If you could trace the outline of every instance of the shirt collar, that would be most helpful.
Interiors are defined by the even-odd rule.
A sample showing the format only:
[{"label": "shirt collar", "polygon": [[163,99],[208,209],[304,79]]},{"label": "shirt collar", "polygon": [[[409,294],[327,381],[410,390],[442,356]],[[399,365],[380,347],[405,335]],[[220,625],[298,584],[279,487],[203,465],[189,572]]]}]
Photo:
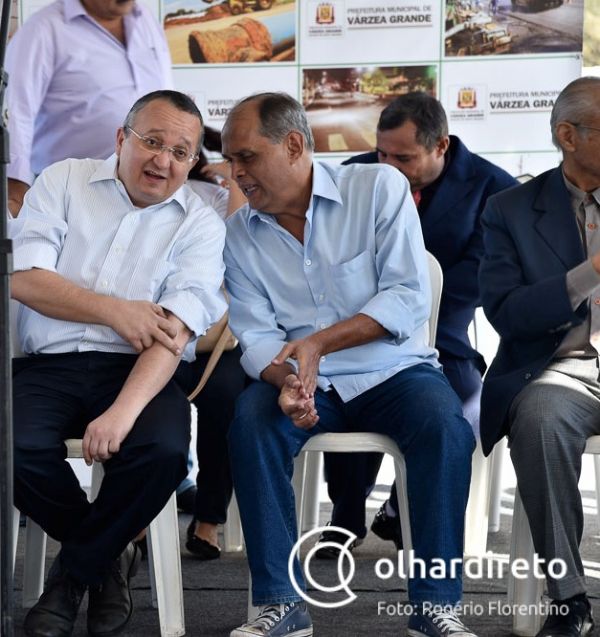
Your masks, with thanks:
[{"label": "shirt collar", "polygon": [[[122,188],[126,192],[124,185],[118,178],[117,173],[117,168],[118,158],[115,152],[109,158],[100,162],[89,180],[90,184],[102,181],[113,181],[117,184],[121,184]],[[139,210],[144,210],[167,204],[173,201],[178,203],[183,213],[187,215],[187,210],[186,199],[184,189],[183,185],[168,198],[158,204]]]},{"label": "shirt collar", "polygon": [[[327,199],[342,205],[343,201],[340,192],[332,176],[324,164],[316,161],[313,163],[312,180],[312,193],[307,216],[310,221],[315,205],[315,197]],[[273,216],[252,208],[248,206],[249,213],[247,219],[248,231],[257,224],[253,219],[265,221],[269,223],[274,222]]]},{"label": "shirt collar", "polygon": [[587,193],[576,186],[567,178],[563,170],[562,174],[565,185],[575,205],[578,206],[582,203],[588,203],[590,200],[590,195],[594,199],[596,203],[600,202],[600,188],[595,189],[592,193]]},{"label": "shirt collar", "polygon": [[[64,5],[64,16],[66,21],[69,21],[79,16],[84,16],[88,15],[83,5],[80,0],[63,0]],[[130,15],[132,15],[136,17],[140,15],[140,10],[138,6],[134,5],[133,9]]]}]

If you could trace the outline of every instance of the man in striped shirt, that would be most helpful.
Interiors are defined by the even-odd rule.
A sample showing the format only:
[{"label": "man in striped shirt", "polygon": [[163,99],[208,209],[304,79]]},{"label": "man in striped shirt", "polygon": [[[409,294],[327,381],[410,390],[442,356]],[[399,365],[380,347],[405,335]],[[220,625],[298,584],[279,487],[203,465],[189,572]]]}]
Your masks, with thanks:
[{"label": "man in striped shirt", "polygon": [[[123,629],[132,614],[129,580],[139,560],[131,539],[157,515],[186,473],[190,411],[184,392],[170,379],[181,359],[194,360],[194,340],[225,312],[226,305],[219,290],[223,274],[224,223],[183,183],[198,157],[203,125],[200,113],[189,97],[174,91],[156,91],[137,100],[117,134],[115,155],[106,160],[64,160],[44,170],[27,194],[20,215],[9,222],[15,251],[12,296],[21,303],[17,328],[26,357],[14,360],[15,505],[63,546],[50,572],[44,594],[24,620],[27,636],[63,637],[71,634],[83,594],[89,589],[88,630],[91,635],[113,635]],[[63,440],[82,437],[84,460],[104,462],[105,476],[97,499],[90,504],[66,462]]]}]

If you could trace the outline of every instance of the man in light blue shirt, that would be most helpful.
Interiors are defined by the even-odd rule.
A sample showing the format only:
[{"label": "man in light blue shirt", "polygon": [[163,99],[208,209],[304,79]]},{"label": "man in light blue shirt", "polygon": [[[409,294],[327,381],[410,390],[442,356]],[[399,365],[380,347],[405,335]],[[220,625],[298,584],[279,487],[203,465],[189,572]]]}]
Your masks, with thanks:
[{"label": "man in light blue shirt", "polygon": [[[225,256],[231,327],[242,345],[244,370],[255,380],[239,398],[230,432],[231,462],[252,577],[253,603],[261,608],[258,618],[233,631],[231,637],[312,635],[312,624],[306,606],[288,578],[288,559],[297,536],[291,483],[292,460],[312,434],[353,429],[387,434],[394,439],[406,457],[414,553],[430,567],[436,557],[448,565],[448,576],[437,580],[430,571],[409,581],[409,602],[416,606],[409,624],[409,635],[435,637],[449,634],[473,637],[452,609],[428,606],[459,604],[462,592],[461,572],[450,575],[450,559],[462,559],[464,520],[474,439],[458,399],[438,367],[436,352],[428,346],[427,321],[430,312],[428,267],[418,218],[406,178],[387,165],[332,167],[312,160],[313,140],[302,106],[285,94],[264,93],[243,100],[232,111],[223,130],[223,153],[232,163],[232,174],[250,203],[228,221]],[[297,582],[302,580],[298,562],[294,563]]]},{"label": "man in light blue shirt", "polygon": [[[14,249],[12,296],[22,304],[18,317],[19,339],[27,357],[14,359],[15,505],[63,546],[51,569],[43,596],[27,615],[24,629],[29,637],[66,637],[71,634],[83,594],[89,589],[88,632],[95,637],[118,634],[132,615],[129,581],[140,559],[131,540],[156,517],[185,474],[190,432],[190,410],[185,394],[171,378],[181,359],[194,360],[194,341],[227,310],[222,294],[224,223],[183,183],[197,158],[202,136],[202,118],[191,98],[174,91],[156,91],[137,100],[117,134],[116,154],[107,160],[65,160],[45,169],[28,192],[20,215],[9,223]],[[97,498],[91,505],[66,462],[63,440],[83,437],[83,458],[104,463],[105,475]]]}]

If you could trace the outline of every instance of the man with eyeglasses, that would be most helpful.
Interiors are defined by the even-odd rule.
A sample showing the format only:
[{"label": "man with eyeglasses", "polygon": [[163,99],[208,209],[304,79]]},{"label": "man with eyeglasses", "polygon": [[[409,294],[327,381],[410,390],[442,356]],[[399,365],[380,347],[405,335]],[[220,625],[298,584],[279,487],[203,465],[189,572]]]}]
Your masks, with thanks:
[{"label": "man with eyeglasses", "polygon": [[[214,210],[206,205],[183,183],[198,157],[203,127],[200,113],[191,98],[174,91],[156,91],[135,102],[116,138],[116,153],[107,160],[65,160],[45,169],[27,193],[20,216],[8,222],[14,247],[13,297],[22,304],[18,321],[19,338],[27,357],[14,360],[15,505],[63,545],[49,573],[44,594],[25,618],[25,632],[30,637],[65,637],[71,634],[83,595],[89,590],[88,633],[97,637],[116,634],[124,628],[133,612],[128,580],[135,572],[140,556],[131,540],[158,514],[185,475],[190,433],[190,410],[185,394],[171,378],[181,359],[194,360],[194,341],[227,310],[222,294],[224,225]],[[66,462],[63,439],[82,438],[84,460],[104,462],[105,476],[97,499],[90,504]]]},{"label": "man with eyeglasses", "polygon": [[65,158],[106,158],[113,152],[112,136],[134,100],[154,90],[172,88],[171,63],[164,32],[145,3],[132,0],[55,0],[31,16],[15,34],[7,48],[6,67],[9,77],[6,100],[11,161],[8,167],[8,201],[10,212],[16,216],[23,202],[23,197],[35,178],[46,167]]},{"label": "man with eyeglasses", "polygon": [[507,434],[520,495],[530,524],[535,550],[545,565],[554,560],[563,560],[567,573],[558,579],[546,572],[547,589],[552,600],[549,615],[537,637],[578,637],[590,634],[594,625],[579,548],[583,529],[582,499],[578,489],[582,455],[588,437],[600,434],[600,383],[599,378],[600,320],[600,78],[584,77],[571,82],[557,97],[550,118],[552,140],[563,156],[562,164],[524,184],[491,197],[483,214],[485,255],[480,268],[481,301],[488,318],[501,337],[499,350],[485,378],[481,406],[481,434],[484,453],[489,453],[496,442]]}]

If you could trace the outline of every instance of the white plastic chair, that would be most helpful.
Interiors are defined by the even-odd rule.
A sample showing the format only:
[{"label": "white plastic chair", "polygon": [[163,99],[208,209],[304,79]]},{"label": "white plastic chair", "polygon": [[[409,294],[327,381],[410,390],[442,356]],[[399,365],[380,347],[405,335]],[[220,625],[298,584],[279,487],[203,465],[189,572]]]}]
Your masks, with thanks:
[{"label": "white plastic chair", "polygon": [[[148,553],[153,605],[159,612],[161,637],[179,637],[185,634],[183,594],[176,499],[174,493],[163,509],[150,525],[148,531]],[[37,602],[43,590],[46,543],[46,534],[36,523],[28,518],[26,530],[23,585],[23,608],[30,608]],[[97,496],[104,472],[102,464],[94,462],[92,470],[92,478],[91,501]],[[82,439],[70,439],[65,441],[68,451],[68,458],[82,458]],[[19,511],[14,508],[14,537],[17,537],[19,522]],[[13,548],[13,559],[16,559],[16,542]]]},{"label": "white plastic chair", "polygon": [[[176,497],[174,492],[163,509],[150,525],[148,532],[148,554],[152,594],[152,604],[159,612],[161,637],[179,637],[185,634],[183,594]],[[29,518],[26,525],[23,586],[23,608],[30,608],[36,603],[43,591],[46,547],[46,532]],[[12,330],[12,356],[22,356],[15,329],[18,304],[15,300],[10,303],[10,318]],[[92,468],[91,501],[97,496],[104,473],[103,464],[94,462]],[[68,452],[68,458],[82,458],[82,439],[70,439],[65,441]],[[20,513],[15,507],[13,523],[13,570],[16,559],[16,541],[18,534]]]},{"label": "white plastic chair", "polygon": [[[472,459],[472,476],[465,520],[465,554],[469,556],[483,555],[486,551],[487,543],[488,516],[490,485],[490,461],[483,456],[479,440]],[[294,477],[295,493],[300,495],[297,499],[297,509],[299,525],[303,532],[317,527],[319,518],[319,486],[322,474],[322,454],[306,454],[310,451],[328,451],[316,448],[321,444],[312,441],[321,438],[320,434],[308,442],[296,462],[296,468]],[[431,286],[432,301],[431,316],[429,322],[429,344],[434,348],[443,281],[443,274],[439,264],[433,255],[427,252]],[[346,440],[349,447],[356,442],[355,448],[348,451],[365,451],[370,437],[375,434],[359,433]],[[333,434],[348,437],[351,434]],[[335,452],[340,449],[330,449]]]},{"label": "white plastic chair", "polygon": [[[527,578],[521,579],[514,578],[509,572],[508,581],[508,600],[515,610],[513,617],[513,634],[525,637],[533,636],[539,631],[541,624],[541,613],[519,613],[519,608],[524,610],[541,603],[544,590],[544,579],[536,579],[530,567]],[[528,520],[517,488],[515,496],[511,538],[510,559],[510,565],[518,558],[524,558],[529,565],[533,565],[534,553],[534,546]],[[596,490],[597,500],[600,508],[600,435],[590,437],[587,441],[584,453],[594,454],[594,464],[596,479]]]}]

